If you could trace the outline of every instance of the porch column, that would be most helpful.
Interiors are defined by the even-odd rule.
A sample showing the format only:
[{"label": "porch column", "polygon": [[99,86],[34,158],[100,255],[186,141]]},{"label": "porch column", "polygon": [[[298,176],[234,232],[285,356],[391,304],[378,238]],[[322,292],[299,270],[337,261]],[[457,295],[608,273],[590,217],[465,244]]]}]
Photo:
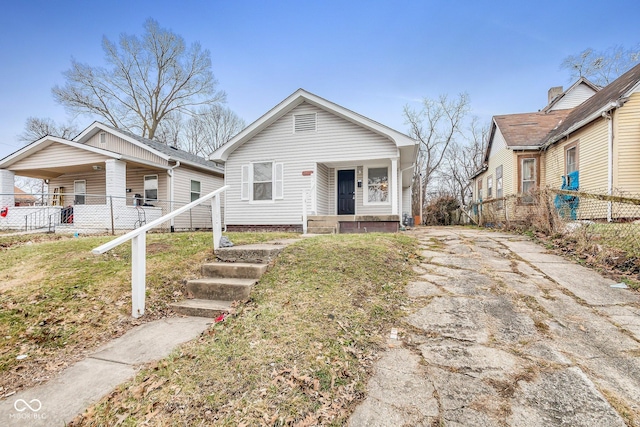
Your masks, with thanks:
[{"label": "porch column", "polygon": [[105,161],[106,191],[106,196],[113,196],[113,206],[122,206],[126,205],[126,162],[114,159],[109,159]]},{"label": "porch column", "polygon": [[4,169],[0,169],[0,208],[5,207],[11,207],[15,205],[15,195],[14,197],[15,190],[14,186],[15,182],[15,173],[11,171]]},{"label": "porch column", "polygon": [[398,174],[397,159],[392,159],[391,162],[390,184],[389,186],[391,191],[392,215],[398,215]]}]

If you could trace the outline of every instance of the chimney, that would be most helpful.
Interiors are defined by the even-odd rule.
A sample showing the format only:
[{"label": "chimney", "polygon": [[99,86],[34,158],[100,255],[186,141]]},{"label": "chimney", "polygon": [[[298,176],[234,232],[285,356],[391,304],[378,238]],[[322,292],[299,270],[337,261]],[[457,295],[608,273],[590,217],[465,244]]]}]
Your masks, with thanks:
[{"label": "chimney", "polygon": [[563,86],[557,86],[549,89],[548,94],[548,103],[550,103],[559,95],[563,93]]}]

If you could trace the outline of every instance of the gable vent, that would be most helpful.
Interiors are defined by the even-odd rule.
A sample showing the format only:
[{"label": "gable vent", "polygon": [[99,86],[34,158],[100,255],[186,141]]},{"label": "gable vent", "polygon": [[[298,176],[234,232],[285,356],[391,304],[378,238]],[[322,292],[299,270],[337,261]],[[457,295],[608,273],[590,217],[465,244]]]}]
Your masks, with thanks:
[{"label": "gable vent", "polygon": [[309,114],[302,114],[294,115],[294,133],[309,131],[316,131],[316,113],[311,113]]},{"label": "gable vent", "polygon": [[106,142],[106,134],[105,132],[101,132],[99,135],[99,141],[101,144],[105,144]]}]

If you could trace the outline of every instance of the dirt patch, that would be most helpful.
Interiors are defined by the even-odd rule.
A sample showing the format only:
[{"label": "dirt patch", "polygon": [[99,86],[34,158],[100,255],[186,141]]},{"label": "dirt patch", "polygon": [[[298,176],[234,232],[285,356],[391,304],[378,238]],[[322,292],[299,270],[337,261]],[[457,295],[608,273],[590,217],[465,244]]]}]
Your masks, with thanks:
[{"label": "dirt patch", "polygon": [[149,254],[153,254],[165,252],[171,249],[172,245],[166,243],[160,242],[154,242],[156,243],[151,243],[147,244],[146,249],[147,253]]}]

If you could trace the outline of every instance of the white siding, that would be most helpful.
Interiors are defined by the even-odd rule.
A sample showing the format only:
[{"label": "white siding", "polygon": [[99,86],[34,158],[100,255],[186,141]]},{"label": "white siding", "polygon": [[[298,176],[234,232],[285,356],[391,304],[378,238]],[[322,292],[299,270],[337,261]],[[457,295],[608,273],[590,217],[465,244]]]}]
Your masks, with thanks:
[{"label": "white siding", "polygon": [[74,173],[66,174],[50,180],[48,187],[49,191],[53,193],[54,189],[64,188],[64,198],[62,205],[73,205],[74,181],[79,180],[86,180],[86,204],[90,205],[101,204],[105,204],[106,185],[105,170],[100,171],[94,171],[90,173]]},{"label": "white siding", "polygon": [[550,109],[551,111],[556,110],[570,109],[575,107],[579,105],[596,93],[594,90],[582,82],[581,84],[576,87],[565,94],[561,100],[557,103]]},{"label": "white siding", "polygon": [[99,132],[86,142],[86,145],[111,151],[132,157],[163,165],[167,165],[167,161],[143,148],[137,146],[123,139],[108,132],[106,132],[105,144],[100,142],[100,132]]},{"label": "white siding", "polygon": [[318,164],[317,168],[316,185],[317,215],[330,215],[329,202],[329,188],[330,182],[329,177],[330,169],[326,166],[322,164]]},{"label": "white siding", "polygon": [[[399,156],[394,142],[382,136],[307,103],[303,103],[284,116],[233,152],[226,163],[226,183],[231,186],[227,198],[227,224],[252,225],[300,224],[302,212],[302,191],[309,188],[310,182],[309,177],[302,176],[303,171],[316,169],[316,164],[324,163],[328,164],[340,162],[354,169],[372,159],[386,162],[390,165],[389,159]],[[269,161],[282,162],[284,166],[284,199],[271,202],[260,202],[240,201],[241,166],[255,161]],[[317,113],[317,131],[293,133],[293,114]],[[362,197],[358,196],[356,213],[378,213],[391,214],[391,206],[381,207],[373,206],[362,207]],[[335,183],[331,184],[328,189],[329,210],[335,212],[336,199],[332,197],[331,191],[335,192]],[[330,182],[333,174],[328,171]]]},{"label": "white siding", "polygon": [[412,187],[404,187],[402,191],[402,208],[403,212],[401,214],[407,213],[408,215],[412,217],[413,216],[412,209]]}]

